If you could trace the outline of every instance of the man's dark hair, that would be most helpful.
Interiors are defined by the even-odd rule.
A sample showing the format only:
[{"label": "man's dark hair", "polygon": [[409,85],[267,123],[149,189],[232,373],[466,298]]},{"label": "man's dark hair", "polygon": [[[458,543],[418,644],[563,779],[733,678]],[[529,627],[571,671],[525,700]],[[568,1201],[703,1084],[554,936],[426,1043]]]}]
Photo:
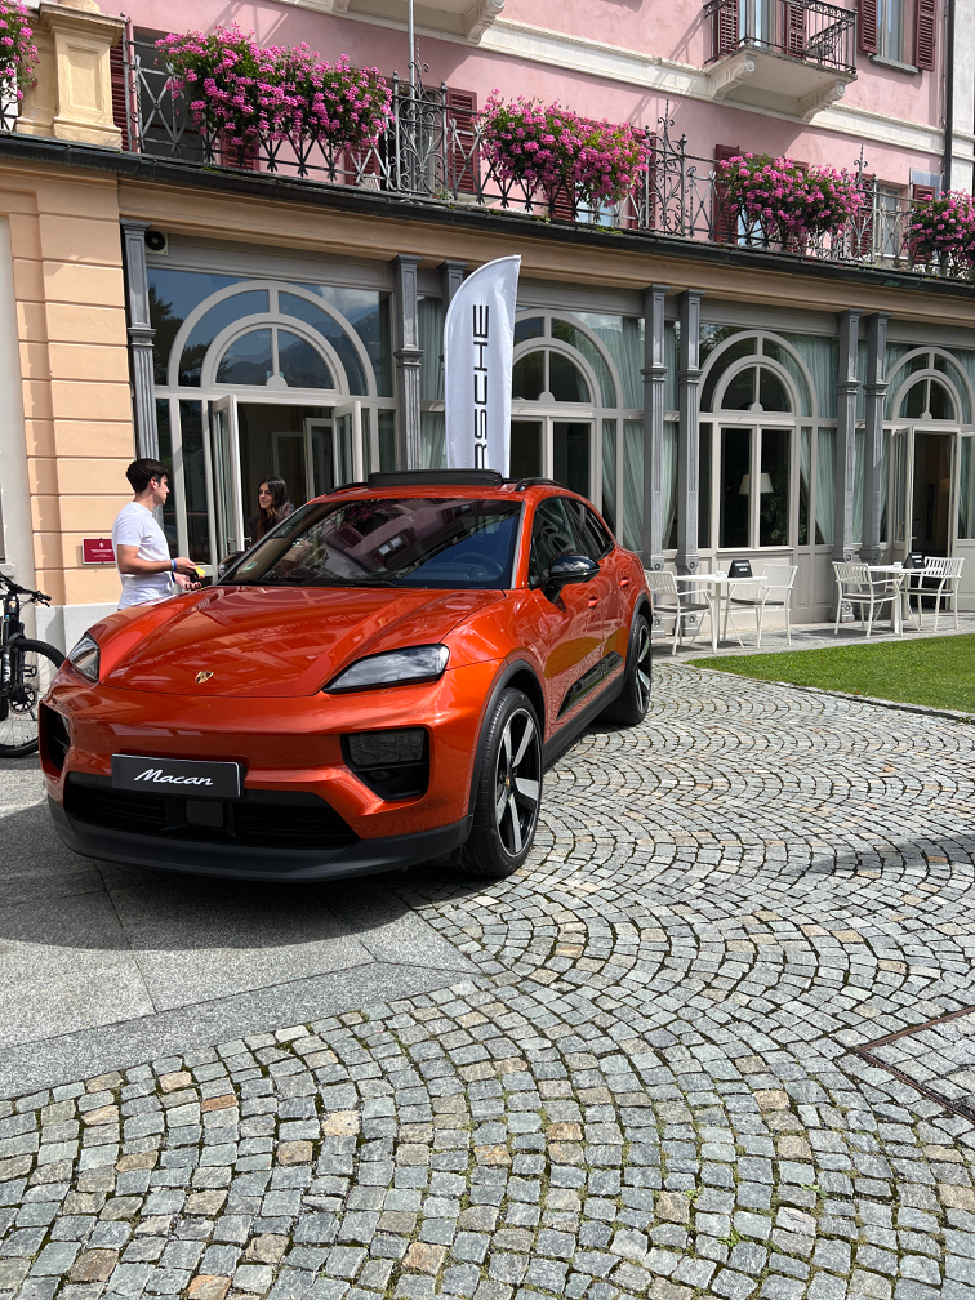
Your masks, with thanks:
[{"label": "man's dark hair", "polygon": [[131,463],[126,470],[126,476],[134,491],[138,495],[144,492],[153,478],[161,480],[169,477],[170,470],[156,458],[139,458]]}]

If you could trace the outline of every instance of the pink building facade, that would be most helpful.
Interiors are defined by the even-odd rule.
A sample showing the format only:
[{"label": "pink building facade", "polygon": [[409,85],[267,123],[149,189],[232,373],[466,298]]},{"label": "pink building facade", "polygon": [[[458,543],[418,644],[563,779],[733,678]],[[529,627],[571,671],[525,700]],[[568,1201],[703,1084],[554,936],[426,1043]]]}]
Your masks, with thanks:
[{"label": "pink building facade", "polygon": [[[211,569],[248,544],[261,476],[281,473],[296,504],[378,467],[429,467],[444,463],[443,316],[461,278],[491,257],[522,253],[510,444],[512,473],[550,476],[590,496],[623,543],[642,553],[646,566],[690,572],[726,566],[731,558],[796,564],[795,616],[821,620],[834,608],[833,559],[973,553],[962,585],[975,605],[975,293],[965,268],[915,256],[905,235],[915,210],[947,190],[972,192],[975,135],[975,0],[860,0],[858,7],[815,0],[709,0],[665,5],[629,0],[570,0],[544,7],[521,0],[440,0],[440,7],[415,4],[415,75],[423,85],[411,94],[407,0],[325,0],[237,5],[131,0],[123,20],[78,1],[41,7],[41,27],[56,38],[65,10],[104,34],[110,90],[96,127],[68,127],[38,89],[0,131],[0,194],[22,194],[24,172],[97,187],[119,236],[108,297],[124,308],[129,422],[113,423],[110,453],[98,457],[99,414],[91,414],[84,472],[106,484],[91,495],[91,531],[104,533],[125,489],[120,473],[130,452],[159,453],[173,465],[174,492],[165,520],[173,549]],[[243,158],[195,132],[153,45],[160,36],[232,22],[266,45],[299,45],[395,76],[394,122],[376,149],[305,158],[261,144]],[[484,161],[478,117],[492,92],[535,99],[647,131],[653,165],[631,195],[611,205],[506,191]],[[0,482],[29,484],[32,518],[4,491],[4,552],[22,575],[57,573],[61,640],[114,603],[115,572],[85,572],[54,410],[51,441],[31,440],[29,413],[0,438]],[[845,168],[862,179],[868,202],[851,227],[801,248],[778,244],[726,206],[720,163],[736,153],[784,155],[811,167]],[[17,253],[11,224],[10,279],[18,313]],[[32,383],[23,336],[16,364]]]}]

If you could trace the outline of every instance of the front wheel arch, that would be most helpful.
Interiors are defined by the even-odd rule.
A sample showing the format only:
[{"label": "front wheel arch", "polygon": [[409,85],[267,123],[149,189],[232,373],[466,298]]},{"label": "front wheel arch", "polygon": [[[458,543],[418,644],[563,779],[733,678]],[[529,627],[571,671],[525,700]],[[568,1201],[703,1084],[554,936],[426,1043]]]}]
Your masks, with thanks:
[{"label": "front wheel arch", "polygon": [[542,737],[545,733],[544,695],[534,669],[526,659],[520,658],[509,662],[501,669],[490,690],[480,722],[470,783],[468,806],[468,817],[473,814],[477,788],[483,762],[489,724],[503,691],[510,687],[518,688],[529,698],[536,712]]}]

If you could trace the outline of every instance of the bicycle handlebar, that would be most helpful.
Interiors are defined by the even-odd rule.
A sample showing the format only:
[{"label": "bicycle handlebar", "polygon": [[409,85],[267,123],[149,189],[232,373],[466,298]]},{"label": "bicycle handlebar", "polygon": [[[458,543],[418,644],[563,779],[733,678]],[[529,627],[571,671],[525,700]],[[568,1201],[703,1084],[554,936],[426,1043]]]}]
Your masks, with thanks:
[{"label": "bicycle handlebar", "polygon": [[40,591],[33,591],[21,586],[15,582],[5,574],[0,573],[0,579],[6,586],[9,591],[15,594],[25,596],[29,598],[30,602],[39,604],[50,605],[52,598]]}]

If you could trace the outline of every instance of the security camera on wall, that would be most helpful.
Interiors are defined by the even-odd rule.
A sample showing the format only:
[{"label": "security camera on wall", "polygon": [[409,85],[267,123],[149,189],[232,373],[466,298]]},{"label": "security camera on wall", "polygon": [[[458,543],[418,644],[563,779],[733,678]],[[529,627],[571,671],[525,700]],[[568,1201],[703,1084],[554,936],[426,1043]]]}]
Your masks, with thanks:
[{"label": "security camera on wall", "polygon": [[145,233],[144,239],[146,247],[149,252],[160,255],[168,255],[168,237],[165,233],[155,230],[150,230]]}]

